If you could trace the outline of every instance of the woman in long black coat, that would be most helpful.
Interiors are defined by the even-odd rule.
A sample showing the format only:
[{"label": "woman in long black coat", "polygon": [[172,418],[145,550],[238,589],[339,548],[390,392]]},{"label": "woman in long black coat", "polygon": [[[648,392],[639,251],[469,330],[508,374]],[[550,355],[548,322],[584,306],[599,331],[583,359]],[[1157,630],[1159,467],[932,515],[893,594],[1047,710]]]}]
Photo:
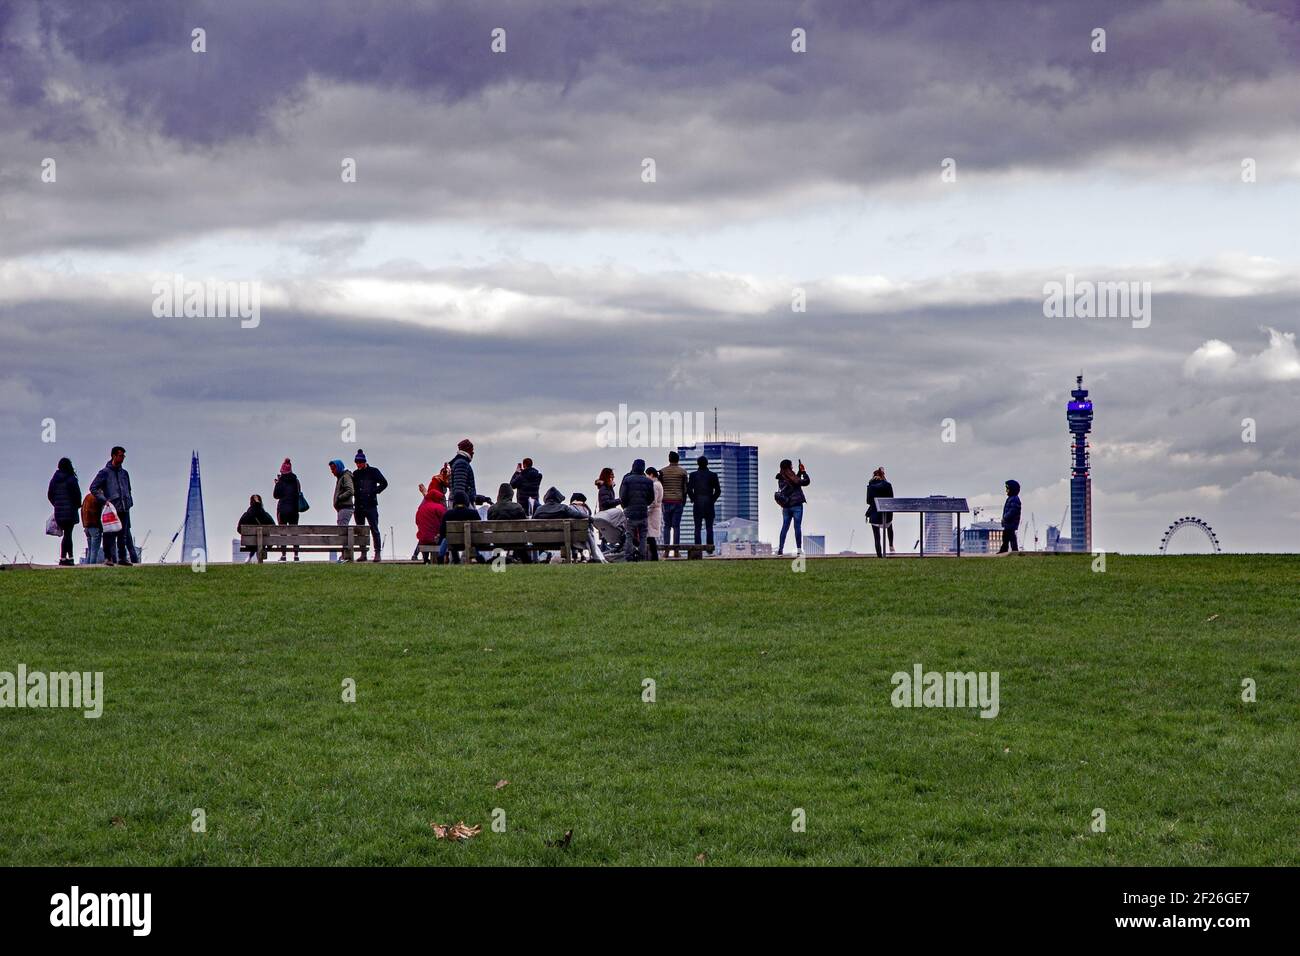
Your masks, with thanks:
[{"label": "woman in long black coat", "polygon": [[47,495],[49,502],[53,505],[55,522],[62,533],[59,565],[64,566],[74,565],[72,529],[79,523],[82,495],[78,479],[70,459],[64,457],[58,462],[58,466],[49,483]]}]

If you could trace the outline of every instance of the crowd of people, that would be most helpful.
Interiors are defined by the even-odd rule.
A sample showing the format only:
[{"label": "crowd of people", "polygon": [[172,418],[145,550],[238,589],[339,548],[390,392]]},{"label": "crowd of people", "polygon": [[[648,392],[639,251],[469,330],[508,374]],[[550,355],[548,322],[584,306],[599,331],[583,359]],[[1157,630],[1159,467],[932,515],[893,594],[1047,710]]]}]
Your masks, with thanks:
[{"label": "crowd of people", "polygon": [[[553,485],[540,494],[543,476],[531,458],[520,459],[510,479],[499,484],[495,499],[478,493],[473,465],[474,445],[468,438],[458,443],[456,454],[425,484],[418,485],[420,497],[415,514],[418,544],[412,557],[439,563],[460,563],[462,549],[444,533],[449,522],[521,520],[555,518],[590,518],[593,524],[586,549],[591,560],[655,561],[663,551],[679,548],[685,503],[693,505],[694,541],[713,549],[716,506],[724,491],[706,456],[700,456],[690,473],[681,465],[677,451],[668,452],[668,464],[659,469],[638,458],[618,483],[613,467],[603,467],[595,482],[596,509],[593,513],[585,494],[575,491],[568,499]],[[114,446],[84,495],[71,460],[62,457],[49,483],[48,499],[53,509],[46,531],[60,538],[60,565],[74,565],[72,531],[80,522],[87,540],[87,564],[130,565],[140,561],[129,522],[133,501],[123,446]],[[379,520],[379,497],[388,487],[388,481],[359,448],[350,471],[339,458],[327,463],[333,481],[332,506],[337,526],[369,527],[374,562],[383,560]],[[285,457],[273,481],[274,517],[266,509],[261,494],[252,494],[236,525],[297,525],[310,506],[290,458]],[[796,554],[802,554],[802,520],[811,479],[802,461],[781,460],[774,499],[783,512],[777,554],[784,555],[788,533],[793,526]],[[880,466],[868,481],[866,520],[871,528],[877,557],[895,552],[892,513],[878,509],[878,501],[894,497],[894,489]],[[1019,483],[1008,479],[1002,519],[1002,552],[1018,550],[1017,534],[1020,517]],[[508,560],[530,562],[537,558],[528,548],[518,548]],[[330,561],[348,560],[347,556],[332,551]],[[282,549],[280,561],[288,561],[288,549]]]}]

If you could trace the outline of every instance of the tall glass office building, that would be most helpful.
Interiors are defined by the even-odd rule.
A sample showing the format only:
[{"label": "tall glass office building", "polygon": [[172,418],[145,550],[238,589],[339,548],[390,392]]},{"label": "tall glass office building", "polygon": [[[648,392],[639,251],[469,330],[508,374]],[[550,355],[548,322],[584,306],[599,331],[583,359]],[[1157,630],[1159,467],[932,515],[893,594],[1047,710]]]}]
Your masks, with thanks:
[{"label": "tall glass office building", "polygon": [[[758,474],[758,448],[753,445],[742,445],[735,442],[703,442],[693,446],[682,446],[677,449],[683,466],[688,473],[696,471],[695,460],[702,455],[708,458],[710,470],[717,473],[722,493],[715,509],[715,523],[737,517],[754,521],[757,532],[759,479]],[[685,505],[681,525],[682,543],[704,543],[705,531],[701,526],[701,541],[695,542],[693,505],[688,501]]]}]

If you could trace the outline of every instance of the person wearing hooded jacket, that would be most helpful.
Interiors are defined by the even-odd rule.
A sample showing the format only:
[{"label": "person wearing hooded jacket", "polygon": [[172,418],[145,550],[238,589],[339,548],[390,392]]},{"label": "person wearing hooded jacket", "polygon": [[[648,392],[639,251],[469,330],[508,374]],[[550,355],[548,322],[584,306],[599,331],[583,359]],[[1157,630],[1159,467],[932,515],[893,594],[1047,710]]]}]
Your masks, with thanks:
[{"label": "person wearing hooded jacket", "polygon": [[[301,482],[293,472],[290,459],[286,457],[281,464],[279,474],[275,479],[273,489],[273,497],[276,501],[276,511],[277,523],[283,525],[299,525]],[[280,561],[286,561],[287,549],[282,547]],[[294,546],[294,560],[299,561],[299,548]]]},{"label": "person wearing hooded jacket", "polygon": [[1020,483],[1013,479],[1005,481],[1006,501],[1004,505],[1001,523],[1004,531],[1002,544],[998,553],[1018,552],[1017,531],[1019,527],[1021,512],[1021,502],[1019,497]]},{"label": "person wearing hooded jacket", "polygon": [[637,458],[633,463],[631,471],[623,477],[619,490],[619,501],[627,518],[627,561],[637,561],[647,558],[647,538],[649,510],[655,499],[654,482],[645,475],[645,460]]},{"label": "person wearing hooded jacket", "polygon": [[[437,545],[442,537],[442,527],[446,509],[444,496],[440,484],[431,480],[428,487],[421,485],[422,499],[415,517],[417,529],[417,545]],[[425,551],[422,555],[424,563],[429,564],[434,558],[433,552]]]},{"label": "person wearing hooded jacket", "polygon": [[[352,523],[355,499],[355,487],[352,475],[345,467],[342,460],[334,459],[329,462],[329,468],[336,481],[332,497],[332,505],[336,513],[336,526],[345,528]],[[331,562],[339,562],[339,552],[330,551],[328,556]]]},{"label": "person wearing hooded jacket", "polygon": [[514,497],[514,490],[509,483],[503,483],[499,486],[497,499],[489,508],[486,519],[490,521],[505,520],[523,520],[527,518],[525,502],[515,502]]},{"label": "person wearing hooded jacket", "polygon": [[893,498],[895,494],[892,485],[886,478],[884,468],[877,466],[867,487],[867,509],[866,518],[871,527],[877,558],[885,557],[884,545],[887,541],[889,552],[894,552],[894,531],[892,523],[893,512],[881,512],[876,505],[877,499]]},{"label": "person wearing hooded jacket", "polygon": [[65,457],[60,459],[47,488],[47,498],[54,509],[54,518],[57,526],[61,533],[59,566],[74,566],[72,529],[80,522],[82,495],[78,479],[70,459]]}]

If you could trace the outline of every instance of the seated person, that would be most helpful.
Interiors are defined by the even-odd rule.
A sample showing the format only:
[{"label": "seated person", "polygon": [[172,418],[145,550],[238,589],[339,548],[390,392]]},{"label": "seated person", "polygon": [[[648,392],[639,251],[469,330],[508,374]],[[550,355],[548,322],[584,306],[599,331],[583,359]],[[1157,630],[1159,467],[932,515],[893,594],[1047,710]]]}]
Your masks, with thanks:
[{"label": "seated person", "polygon": [[[265,509],[260,495],[254,494],[250,496],[249,507],[238,520],[236,530],[238,534],[240,526],[249,525],[273,525],[275,522],[271,515]],[[240,548],[249,552],[247,561],[253,561],[254,546]]]},{"label": "seated person", "polygon": [[433,558],[433,552],[419,550],[419,545],[437,545],[440,541],[443,518],[446,511],[442,489],[437,483],[431,482],[430,487],[420,486],[423,496],[422,501],[416,513],[417,539],[416,556],[422,556],[424,563],[429,564]]},{"label": "seated person", "polygon": [[[513,520],[527,520],[527,514],[523,505],[514,500],[514,491],[510,483],[501,483],[499,487],[497,501],[489,508],[486,519],[490,521]],[[531,553],[528,548],[520,547],[512,551],[513,560],[520,563],[529,563],[531,559]]]},{"label": "seated person", "polygon": [[453,563],[460,563],[460,553],[463,549],[463,537],[458,541],[453,541],[448,538],[447,531],[449,523],[460,521],[480,521],[480,516],[474,508],[470,507],[468,495],[463,491],[457,491],[453,498],[453,507],[445,513],[443,519],[439,555],[439,563],[444,563],[449,551]]},{"label": "seated person", "polygon": [[570,496],[570,506],[582,512],[585,516],[590,517],[592,512],[587,504],[587,499],[584,493],[576,492]]},{"label": "seated person", "polygon": [[584,518],[588,516],[578,509],[565,503],[563,493],[554,487],[550,487],[543,498],[543,503],[533,513],[533,519],[558,518]]},{"label": "seated person", "polygon": [[524,507],[514,500],[514,491],[509,483],[502,483],[499,487],[497,501],[489,508],[486,519],[492,521],[503,520],[523,520],[527,518]]}]

